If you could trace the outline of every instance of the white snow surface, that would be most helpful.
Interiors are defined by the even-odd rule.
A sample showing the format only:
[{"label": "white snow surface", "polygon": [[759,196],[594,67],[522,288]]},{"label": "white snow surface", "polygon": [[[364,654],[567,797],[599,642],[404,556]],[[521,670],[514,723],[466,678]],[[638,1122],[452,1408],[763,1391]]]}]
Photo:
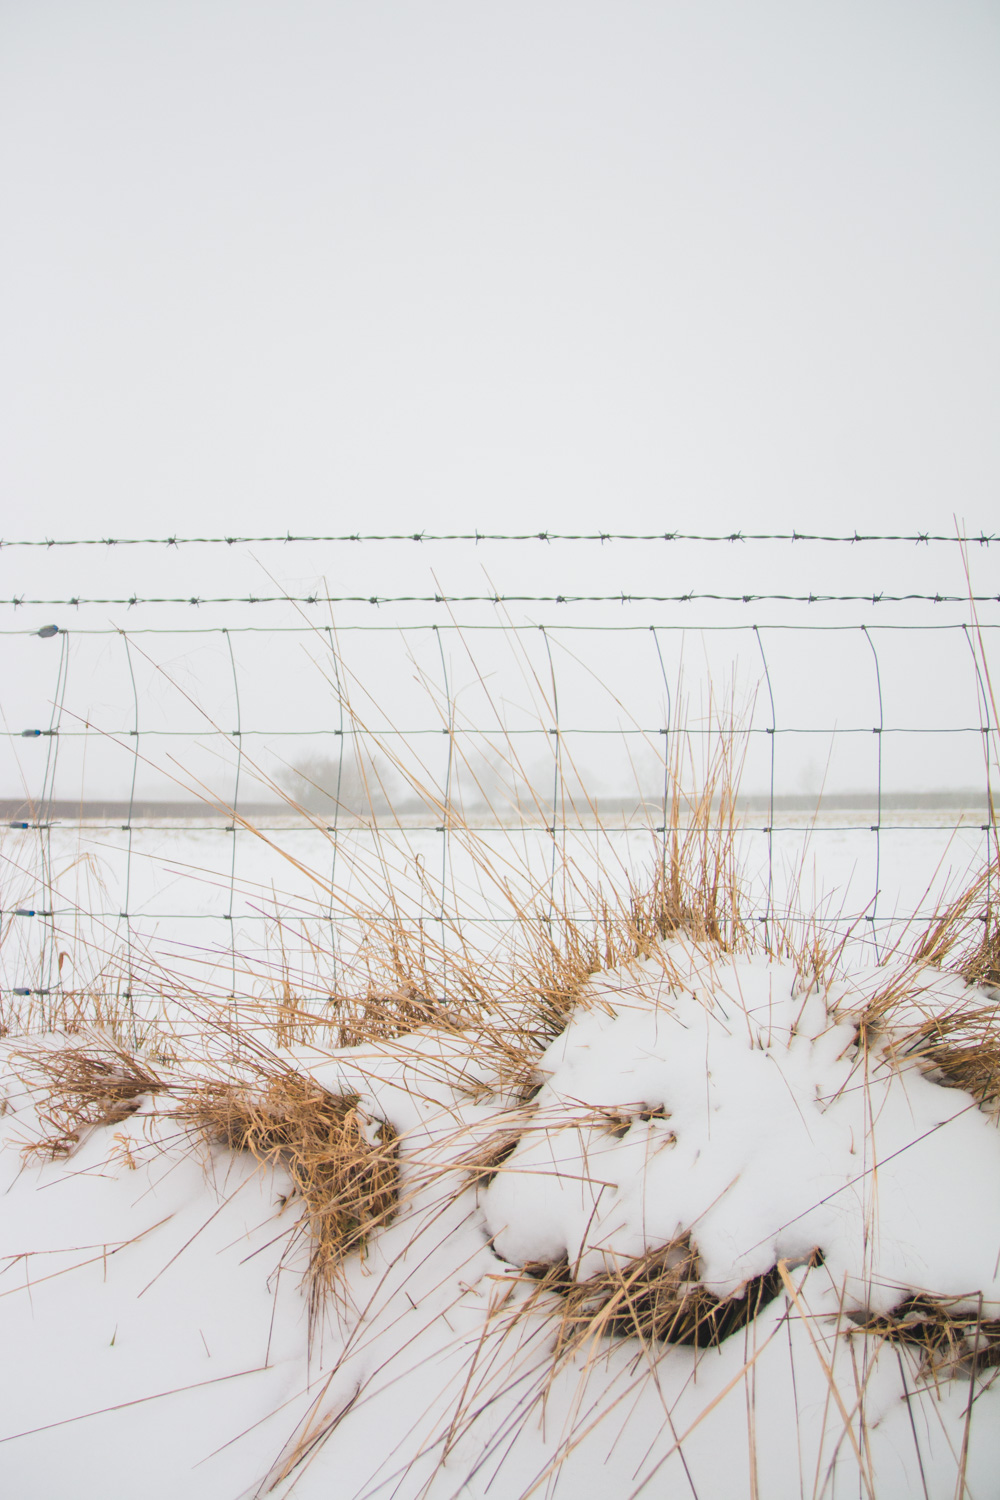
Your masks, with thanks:
[{"label": "white snow surface", "polygon": [[[606,974],[591,986],[591,1008],[579,1012],[543,1058],[537,1120],[486,1194],[486,1216],[499,1250],[517,1263],[567,1258],[582,1278],[690,1231],[701,1254],[704,1284],[723,1297],[782,1260],[806,1257],[818,1246],[848,1309],[887,1312],[907,1289],[951,1296],[983,1294],[990,1318],[1000,1316],[996,1255],[1000,1244],[1000,1192],[986,1183],[1000,1185],[1000,1137],[966,1095],[933,1083],[913,1065],[901,1070],[882,1057],[858,1057],[853,1022],[828,1020],[828,1003],[858,1001],[843,985],[827,999],[793,993],[787,969],[762,957],[734,960],[676,943],[666,956],[684,981],[681,989],[659,963],[638,964],[630,974]],[[634,1117],[624,1137],[611,1135],[601,1110]],[[657,1108],[666,1118],[634,1119]]]},{"label": "white snow surface", "polygon": [[[824,1497],[955,1497],[995,1500],[1000,1492],[1000,1410],[992,1372],[927,1374],[914,1351],[857,1331],[856,1320],[921,1291],[1000,1318],[1000,1132],[970,1097],[875,1049],[859,1054],[852,1012],[888,977],[885,967],[838,983],[825,995],[802,993],[791,965],[722,954],[678,940],[654,959],[595,977],[565,1029],[539,1061],[536,1097],[522,1105],[505,1089],[481,1036],[424,1029],[392,1042],[336,1051],[299,1047],[280,1056],[333,1091],[356,1092],[370,1120],[389,1120],[400,1134],[401,1204],[395,1219],[345,1264],[339,1293],[310,1339],[302,1277],[307,1259],[286,1174],[225,1150],[196,1148],[172,1114],[177,1101],[159,1094],[121,1125],[90,1129],[68,1160],[24,1159],[23,1147],[49,1130],[18,1076],[26,1043],[5,1042],[0,1175],[0,1493],[24,1500],[97,1500],[124,1490],[150,1500],[244,1500],[267,1493],[310,1500],[521,1500],[531,1494],[565,1497]],[[782,1261],[790,1288],[717,1349],[606,1340],[556,1362],[559,1296],[540,1297],[523,1263],[566,1259],[581,1279],[686,1233],[697,1247],[703,1283],[723,1297]],[[499,1132],[517,1132],[519,1144],[485,1187],[461,1167],[464,1156]],[[962,982],[928,970],[924,986],[950,1004]]]}]

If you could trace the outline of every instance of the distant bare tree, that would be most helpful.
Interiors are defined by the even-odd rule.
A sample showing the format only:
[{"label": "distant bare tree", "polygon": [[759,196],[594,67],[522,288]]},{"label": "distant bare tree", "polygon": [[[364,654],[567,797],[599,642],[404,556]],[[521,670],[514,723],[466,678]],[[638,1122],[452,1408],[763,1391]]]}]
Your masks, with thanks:
[{"label": "distant bare tree", "polygon": [[376,761],[351,754],[345,745],[343,757],[315,754],[299,761],[279,774],[277,780],[293,800],[311,812],[329,815],[339,806],[340,810],[356,817],[367,818],[386,814],[397,799],[391,795],[398,779],[388,778],[384,767]]}]

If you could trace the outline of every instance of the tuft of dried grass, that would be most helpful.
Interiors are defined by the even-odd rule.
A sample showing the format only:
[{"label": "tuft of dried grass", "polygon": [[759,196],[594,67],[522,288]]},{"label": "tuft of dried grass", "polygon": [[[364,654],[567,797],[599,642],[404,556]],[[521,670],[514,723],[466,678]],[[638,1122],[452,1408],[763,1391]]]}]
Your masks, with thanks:
[{"label": "tuft of dried grass", "polygon": [[[983,930],[981,941],[967,952],[961,969],[962,975],[969,984],[1000,991],[1000,911],[996,902],[987,901],[984,911],[980,914]],[[994,869],[992,873],[993,881],[997,880],[1000,870]]]},{"label": "tuft of dried grass", "polygon": [[605,902],[600,902],[593,927],[586,925],[567,913],[538,910],[531,916],[522,918],[520,937],[526,949],[522,962],[525,986],[531,1002],[529,1031],[539,1052],[563,1030],[571,1013],[580,1002],[587,982],[604,967],[613,968],[626,956],[621,950],[620,927]]},{"label": "tuft of dried grass", "polygon": [[[481,1188],[488,1187],[502,1167],[515,1151],[523,1138],[523,1120],[520,1125],[512,1123],[493,1131],[471,1150],[460,1157],[456,1164],[457,1168],[469,1177],[462,1182],[459,1192],[470,1186]],[[526,1106],[525,1117],[531,1109]]]},{"label": "tuft of dried grass", "polygon": [[205,1141],[250,1154],[264,1166],[280,1165],[288,1172],[304,1205],[304,1219],[312,1244],[309,1269],[314,1311],[332,1286],[338,1266],[351,1251],[362,1250],[372,1234],[391,1219],[399,1200],[397,1134],[388,1122],[372,1120],[363,1112],[357,1095],[331,1093],[307,1075],[285,1070],[263,1075],[255,1084],[210,1080],[193,1088],[176,1114]]},{"label": "tuft of dried grass", "polygon": [[756,935],[743,915],[745,903],[739,872],[737,844],[739,829],[735,808],[738,769],[735,765],[734,733],[722,733],[696,794],[682,791],[680,762],[671,767],[672,792],[665,806],[666,821],[656,859],[643,882],[629,876],[622,891],[587,883],[566,863],[563,873],[580,910],[551,906],[517,914],[519,923],[521,983],[534,998],[534,1037],[542,1047],[562,1031],[574,1009],[586,1000],[586,984],[598,972],[626,968],[637,960],[664,959],[662,943],[680,934],[724,952],[751,951]]},{"label": "tuft of dried grass", "polygon": [[[527,1310],[541,1297],[556,1294],[560,1299],[556,1348],[556,1358],[568,1356],[602,1338],[636,1338],[644,1345],[657,1342],[703,1347],[716,1347],[732,1334],[747,1326],[783,1289],[783,1279],[777,1266],[745,1283],[739,1290],[725,1297],[719,1297],[703,1284],[698,1251],[688,1232],[628,1262],[578,1282],[565,1259],[554,1264],[528,1263],[522,1267],[524,1274],[538,1282],[537,1295],[524,1304]],[[814,1251],[809,1264],[820,1264],[821,1252]]]},{"label": "tuft of dried grass", "polygon": [[[990,895],[998,880],[997,865],[990,865],[953,901],[939,912],[919,935],[905,964],[896,968],[890,981],[872,997],[860,1022],[861,1044],[881,1034],[889,1034],[889,1052],[915,1061],[944,1085],[967,1091],[987,1113],[1000,1112],[1000,935],[995,904]],[[968,988],[959,998],[948,1000],[925,989],[928,968],[960,977]]]},{"label": "tuft of dried grass", "polygon": [[915,1294],[906,1299],[885,1316],[874,1317],[857,1323],[859,1332],[879,1337],[891,1343],[911,1346],[920,1352],[920,1373],[924,1378],[936,1380],[962,1375],[971,1376],[988,1368],[1000,1366],[1000,1320],[983,1320],[981,1311],[963,1309],[959,1299],[941,1299]]},{"label": "tuft of dried grass", "polygon": [[722,732],[697,794],[682,791],[680,764],[673,767],[671,798],[667,809],[662,858],[645,888],[631,887],[628,917],[630,932],[637,957],[646,957],[658,943],[681,932],[700,943],[710,943],[725,952],[742,951],[752,945],[752,933],[743,914],[744,898],[741,886],[737,846],[739,827],[735,806],[739,780],[734,731]]},{"label": "tuft of dried grass", "polygon": [[373,987],[364,997],[337,997],[331,1008],[336,1017],[338,1044],[343,1047],[353,1047],[397,1038],[428,1024],[451,1029],[462,1024],[462,1018],[441,999],[430,998],[409,981],[404,981],[393,989]]},{"label": "tuft of dried grass", "polygon": [[955,1006],[930,1015],[907,1033],[904,1048],[906,1055],[917,1060],[944,1085],[960,1089],[970,1094],[987,1112],[997,1112],[1000,1104],[1000,999],[978,1005],[965,1001]]},{"label": "tuft of dried grass", "polygon": [[109,1039],[93,1037],[88,1042],[63,1049],[38,1049],[17,1054],[25,1068],[24,1081],[36,1089],[41,1084],[46,1101],[38,1110],[39,1119],[51,1128],[52,1134],[23,1147],[24,1153],[54,1158],[69,1156],[80,1142],[85,1129],[121,1123],[140,1108],[142,1096],[162,1091],[165,1085],[152,1069]]}]

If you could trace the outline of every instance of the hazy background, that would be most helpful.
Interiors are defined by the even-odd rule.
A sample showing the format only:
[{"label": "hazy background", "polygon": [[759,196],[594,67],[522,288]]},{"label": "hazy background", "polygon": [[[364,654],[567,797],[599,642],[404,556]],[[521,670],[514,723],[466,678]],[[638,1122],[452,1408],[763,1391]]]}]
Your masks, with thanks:
[{"label": "hazy background", "polygon": [[949,526],[953,511],[988,530],[997,505],[1000,9],[974,0],[867,0],[812,4],[558,0],[278,3],[214,0],[5,0],[0,48],[4,451],[4,535],[470,527],[655,529]]},{"label": "hazy background", "polygon": [[[998,528],[1000,9],[970,0],[800,4],[564,0],[307,2],[8,0],[0,6],[0,261],[3,538],[450,530],[938,530]],[[0,791],[39,795],[44,746],[24,744],[21,728],[49,722],[60,646],[25,634],[51,621],[73,630],[66,698],[77,724],[117,733],[234,725],[239,681],[245,729],[328,732],[340,709],[297,638],[230,637],[217,636],[148,638],[132,662],[141,711],[118,630],[304,623],[290,605],[23,605],[10,600],[301,594],[809,592],[965,592],[958,548],[572,544],[0,550],[7,761]],[[780,724],[862,727],[865,740],[783,745],[778,780],[791,791],[872,785],[878,682],[861,632],[847,638],[767,636]],[[417,727],[414,677],[461,692],[482,726],[469,652],[433,638],[356,633],[358,625],[407,626],[449,619],[439,606],[357,606],[304,609],[310,623],[337,626],[356,672],[380,702],[375,722]],[[664,678],[649,635],[584,639],[582,669],[562,661],[562,721],[660,728],[667,713]],[[516,622],[686,626],[967,621],[965,606],[511,606]],[[978,725],[977,687],[967,640],[882,636],[887,724]],[[666,675],[675,690],[682,664],[698,713],[729,684],[770,723],[757,637],[665,637]],[[979,781],[981,741],[924,738],[885,752],[887,785],[936,786]],[[67,719],[58,790],[67,796],[121,794],[134,766],[98,735],[73,750]],[[530,679],[551,669],[541,641],[505,665],[477,638],[511,722],[549,723]],[[612,786],[625,775],[593,741],[579,754],[589,775]],[[992,550],[972,557],[976,590],[1000,593]],[[306,740],[274,749],[270,766],[316,753]],[[458,623],[496,622],[490,606],[462,606]],[[152,796],[165,778],[142,765],[139,786]],[[599,677],[627,706],[594,692]],[[161,747],[190,768],[188,749]]]}]

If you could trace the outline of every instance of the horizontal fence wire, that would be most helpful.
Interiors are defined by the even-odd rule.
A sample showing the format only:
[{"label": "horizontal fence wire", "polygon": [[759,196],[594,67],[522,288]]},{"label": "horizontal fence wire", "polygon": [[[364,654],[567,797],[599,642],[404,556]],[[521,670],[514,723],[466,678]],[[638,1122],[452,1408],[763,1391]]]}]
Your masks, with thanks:
[{"label": "horizontal fence wire", "polygon": [[[437,623],[408,622],[404,625],[349,622],[337,623],[336,634],[400,633],[403,628],[407,636],[431,632],[453,632],[460,634],[496,633],[508,636],[557,629],[561,634],[598,631],[602,634],[649,632],[689,634],[714,634],[752,632],[759,628],[769,632],[818,633],[846,633],[868,628],[884,632],[967,632],[969,628],[965,623],[941,621],[932,623],[880,621],[876,624],[769,621],[760,625],[703,621],[682,624],[666,621],[649,624],[618,624],[601,620],[599,625],[562,620],[545,624],[516,622],[448,621]],[[315,637],[329,629],[325,624],[280,625],[271,623],[262,625],[130,626],[127,632],[130,639],[142,635],[161,636],[287,634]],[[48,638],[67,631],[66,627],[50,625],[44,627],[0,628],[0,635]],[[126,633],[121,626],[72,626],[73,636],[120,636]],[[975,629],[982,632],[1000,630],[1000,623],[977,621]]]},{"label": "horizontal fence wire", "polygon": [[[230,824],[214,824],[209,821],[191,819],[160,823],[145,815],[140,804],[132,813],[134,821],[117,824],[108,818],[88,822],[86,816],[69,824],[58,818],[47,822],[11,821],[7,826],[13,830],[47,829],[70,826],[75,831],[129,832],[134,831],[169,833],[196,830],[201,835],[238,833],[250,838],[263,833],[286,833],[298,831],[287,822],[269,823],[254,817],[252,831]],[[809,833],[864,834],[877,831],[878,824],[821,823],[810,819]],[[757,824],[741,817],[740,828],[747,833],[802,833],[802,823]],[[507,834],[520,830],[509,824],[477,820],[468,825],[475,834]],[[442,833],[446,830],[443,824],[400,821],[397,826],[400,833]],[[350,825],[332,824],[318,820],[308,826],[315,832],[347,834],[353,831]],[[574,834],[603,834],[608,832],[606,823],[572,823],[571,830]],[[908,818],[902,827],[911,832],[941,832],[942,823],[917,823]],[[995,820],[978,824],[966,823],[964,827],[985,832],[1000,825]],[[694,825],[677,824],[676,831],[681,835],[698,832]],[[661,834],[675,827],[650,823],[647,831]],[[543,827],[545,832],[553,833],[552,825],[528,825],[532,828]],[[864,811],[864,807],[855,806],[852,811]],[[891,829],[892,824],[882,823],[881,827]]]},{"label": "horizontal fence wire", "polygon": [[509,533],[475,531],[460,533],[409,532],[403,533],[373,533],[238,535],[191,537],[105,537],[62,539],[0,539],[0,547],[60,548],[73,547],[235,545],[310,543],[376,543],[391,542],[448,543],[611,542],[693,542],[708,543],[799,542],[849,544],[875,543],[948,544],[988,546],[1000,539],[1000,534],[974,533],[857,533],[824,534],[795,531],[764,533],[760,532],[694,533],[677,531],[628,533],[607,531],[576,533],[548,531]]},{"label": "horizontal fence wire", "polygon": [[[216,922],[231,923],[234,919],[231,914],[222,912],[194,912],[185,909],[176,911],[164,910],[152,914],[159,920],[174,920],[186,922]],[[327,914],[315,910],[303,911],[284,911],[281,920],[286,927],[293,923],[324,925],[328,920]],[[49,918],[71,917],[79,914],[76,907],[68,906],[49,910],[13,912],[7,915],[25,917]],[[516,914],[484,914],[476,916],[476,923],[492,926],[515,926],[524,919]],[[941,913],[939,907],[927,905],[907,914],[910,921],[928,922]],[[111,921],[125,921],[128,914],[112,909],[106,910],[92,909],[86,914],[91,918]],[[276,924],[275,916],[269,913],[249,912],[239,916],[240,923]],[[594,926],[600,927],[600,918],[581,912],[574,920]],[[897,924],[898,919],[893,917],[873,917],[871,920],[888,928]],[[143,913],[132,913],[132,919],[136,920]]]},{"label": "horizontal fence wire", "polygon": [[[748,735],[838,735],[899,734],[918,735],[989,734],[990,727],[981,725],[935,726],[748,726],[741,732]],[[293,728],[284,727],[234,730],[204,730],[144,729],[144,735],[154,737],[202,739],[211,734],[221,734],[234,739],[249,737],[325,737],[354,732],[332,728]],[[407,739],[431,735],[450,734],[457,737],[501,733],[460,725],[449,728],[418,726],[409,728],[386,725],[368,727],[366,732],[381,737]],[[607,736],[616,739],[632,736],[644,738],[666,732],[662,728],[565,726],[559,731],[562,736],[573,735]],[[7,730],[0,732],[0,737],[11,739],[58,735],[62,738],[106,738],[107,731],[87,727],[78,729],[45,729]],[[504,737],[537,736],[538,728],[507,727],[502,732]],[[715,736],[718,731],[712,728],[694,725],[684,731],[691,736]],[[134,735],[139,731],[127,729],[123,734]]]}]

